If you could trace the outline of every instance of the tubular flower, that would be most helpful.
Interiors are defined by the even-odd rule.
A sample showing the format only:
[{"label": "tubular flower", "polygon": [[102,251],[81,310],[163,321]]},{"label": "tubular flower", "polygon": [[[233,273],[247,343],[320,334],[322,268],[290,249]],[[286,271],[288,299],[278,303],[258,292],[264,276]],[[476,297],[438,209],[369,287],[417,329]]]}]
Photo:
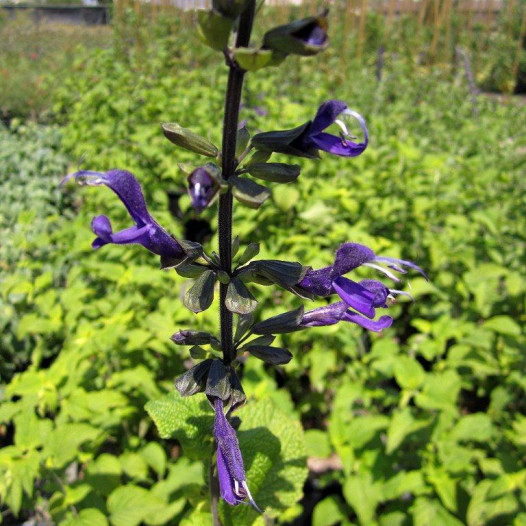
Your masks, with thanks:
[{"label": "tubular flower", "polygon": [[[344,243],[337,251],[333,265],[316,270],[310,270],[298,284],[298,287],[315,295],[325,297],[336,293],[343,301],[305,313],[300,326],[306,327],[330,325],[342,320],[358,324],[368,330],[379,331],[390,326],[393,318],[384,315],[374,322],[373,319],[376,315],[376,308],[386,308],[391,300],[397,295],[402,294],[409,295],[405,292],[388,288],[382,282],[375,280],[364,280],[357,282],[342,276],[361,266],[371,267],[383,273],[395,282],[400,281],[390,269],[400,273],[406,273],[405,267],[412,268],[428,279],[422,269],[413,263],[403,260],[376,256],[372,250],[365,246],[354,243]],[[377,263],[387,263],[387,269]]]},{"label": "tubular flower", "polygon": [[[268,132],[258,134],[253,137],[252,143],[257,149],[311,158],[319,157],[319,150],[336,155],[346,157],[355,157],[361,154],[367,147],[369,138],[365,120],[360,114],[348,108],[345,102],[338,100],[330,100],[323,103],[319,108],[313,120],[291,130]],[[349,118],[357,120],[362,130],[364,138],[362,142],[354,142],[355,137],[351,135],[345,122]],[[339,129],[338,135],[328,133],[324,130],[335,124]]]},{"label": "tubular flower", "polygon": [[70,174],[63,179],[61,185],[73,177],[80,185],[99,186],[104,185],[111,189],[122,201],[136,225],[114,233],[109,217],[102,215],[96,216],[91,223],[92,230],[97,236],[92,244],[93,249],[97,249],[107,244],[140,244],[153,253],[162,257],[178,259],[184,256],[184,251],[180,244],[165,230],[155,220],[148,211],[141,187],[136,178],[129,172],[122,170],[112,170],[104,173],[91,171],[81,171]]},{"label": "tubular flower", "polygon": [[210,165],[196,168],[188,177],[188,189],[193,208],[199,213],[209,206],[213,201],[218,193],[220,186],[215,175],[211,173]]},{"label": "tubular flower", "polygon": [[219,398],[214,398],[215,419],[214,426],[214,437],[217,443],[217,468],[221,497],[229,504],[234,506],[248,499],[253,508],[262,513],[252,497],[247,484],[243,461],[235,431],[230,424],[224,414],[223,409],[223,401]]}]

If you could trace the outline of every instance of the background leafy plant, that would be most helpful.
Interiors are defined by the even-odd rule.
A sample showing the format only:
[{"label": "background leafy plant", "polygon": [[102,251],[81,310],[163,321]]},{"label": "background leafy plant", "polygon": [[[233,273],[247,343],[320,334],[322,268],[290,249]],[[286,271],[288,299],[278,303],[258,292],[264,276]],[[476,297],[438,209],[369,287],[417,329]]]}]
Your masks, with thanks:
[{"label": "background leafy plant", "polygon": [[[338,52],[332,49],[321,66],[292,60],[289,76],[277,69],[264,76],[254,75],[245,90],[243,114],[253,132],[262,122],[255,107],[267,111],[266,126],[284,127],[309,118],[308,109],[336,94],[365,115],[373,138],[369,150],[350,167],[336,159],[302,167],[301,182],[274,189],[272,197],[280,213],[270,206],[262,208],[255,223],[254,211],[237,209],[235,219],[243,237],[260,241],[262,258],[281,253],[319,266],[330,263],[330,248],[345,239],[366,243],[379,252],[419,261],[431,277],[431,284],[412,278],[412,292],[417,302],[396,305],[397,323],[380,337],[343,326],[282,337],[295,356],[288,367],[270,370],[248,359],[243,375],[247,395],[301,421],[306,432],[307,456],[326,459],[336,454],[342,469],[310,473],[302,504],[288,503],[276,512],[280,522],[312,515],[314,526],[337,524],[522,524],[526,517],[524,334],[525,309],[524,128],[524,107],[515,101],[501,102],[479,96],[479,118],[475,118],[463,77],[444,83],[443,73],[386,53],[383,82],[374,80],[374,62],[341,73]],[[100,170],[128,166],[145,184],[154,215],[174,233],[197,230],[175,161],[190,161],[162,138],[157,122],[176,119],[215,141],[223,87],[223,66],[211,67],[209,54],[185,34],[166,36],[162,26],[156,39],[136,53],[132,46],[125,55],[119,46],[85,51],[52,92],[59,128],[15,127],[0,134],[2,351],[0,492],[4,513],[67,524],[82,519],[93,524],[209,524],[205,471],[184,441],[158,437],[143,406],[173,391],[172,380],[189,364],[167,337],[176,328],[197,323],[179,304],[183,281],[173,273],[156,272],[147,253],[108,247],[93,255],[88,221],[103,208],[118,223],[125,213],[110,192],[56,192],[60,177],[81,159]],[[264,317],[297,306],[289,297],[263,288],[259,292]],[[201,329],[217,330],[212,309],[197,319]],[[203,219],[209,222],[209,245],[215,246],[216,223],[208,210]],[[311,79],[312,89],[299,92],[295,87],[295,75]],[[205,424],[195,440],[207,442],[211,429]]]}]

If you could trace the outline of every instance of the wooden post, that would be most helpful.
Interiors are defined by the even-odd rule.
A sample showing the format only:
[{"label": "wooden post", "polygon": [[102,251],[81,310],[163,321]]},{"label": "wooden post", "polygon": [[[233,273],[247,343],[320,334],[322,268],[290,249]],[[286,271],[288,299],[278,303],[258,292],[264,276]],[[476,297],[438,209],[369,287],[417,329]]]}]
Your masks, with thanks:
[{"label": "wooden post", "polygon": [[368,4],[368,0],[362,0],[361,6],[360,21],[359,27],[357,48],[356,53],[356,57],[358,61],[360,61],[362,52],[363,44],[365,36],[365,25],[367,14]]}]

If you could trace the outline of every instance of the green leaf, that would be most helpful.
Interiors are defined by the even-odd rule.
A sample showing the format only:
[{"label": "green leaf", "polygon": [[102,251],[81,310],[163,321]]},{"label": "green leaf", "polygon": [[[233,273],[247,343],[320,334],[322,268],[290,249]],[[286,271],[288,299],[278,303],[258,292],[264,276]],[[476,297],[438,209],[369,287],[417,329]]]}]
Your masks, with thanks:
[{"label": "green leaf", "polygon": [[191,288],[186,291],[183,302],[186,307],[193,312],[196,313],[204,311],[208,309],[212,303],[214,295],[215,273],[211,270],[207,270],[198,277]]},{"label": "green leaf", "polygon": [[491,330],[500,334],[511,336],[521,336],[521,328],[513,319],[508,316],[501,315],[499,316],[495,316],[486,321],[483,326],[486,329]]},{"label": "green leaf", "polygon": [[451,439],[459,441],[471,441],[482,442],[484,443],[490,440],[495,431],[490,417],[484,413],[473,413],[475,414],[466,415],[461,418],[452,430],[450,434]]},{"label": "green leaf", "polygon": [[299,165],[290,165],[282,163],[254,163],[247,166],[246,171],[252,176],[266,181],[280,183],[288,183],[296,180],[300,174],[301,168]]},{"label": "green leaf", "polygon": [[229,181],[232,185],[232,195],[240,202],[251,208],[255,209],[259,208],[270,195],[270,190],[264,186],[260,185],[249,179],[235,176],[229,178]]},{"label": "green leaf", "polygon": [[240,157],[245,151],[247,147],[250,140],[250,134],[248,131],[246,126],[244,126],[238,130],[236,140],[236,158]]},{"label": "green leaf", "polygon": [[145,407],[147,412],[154,421],[161,437],[166,439],[175,438],[180,442],[184,452],[189,458],[198,460],[206,458],[210,455],[212,444],[213,413],[208,403],[204,397],[198,395],[187,398],[180,397],[179,393],[174,391],[158,400],[149,402]]},{"label": "green leaf", "polygon": [[444,506],[452,512],[457,512],[457,482],[452,478],[450,476],[444,468],[431,466],[427,469],[426,477],[433,486]]},{"label": "green leaf", "polygon": [[297,329],[303,317],[304,307],[301,306],[296,309],[277,315],[254,325],[252,330],[256,334],[260,334],[264,335],[271,334],[278,334],[287,333]]},{"label": "green leaf", "polygon": [[317,503],[313,511],[312,526],[335,526],[341,524],[346,519],[347,515],[345,511],[345,508],[339,497],[334,496],[330,496]]},{"label": "green leaf", "polygon": [[119,461],[121,465],[124,472],[130,479],[134,479],[140,481],[147,479],[148,475],[148,466],[144,458],[140,455],[136,453],[132,452],[125,452],[119,457]]},{"label": "green leaf", "polygon": [[286,349],[282,348],[260,345],[252,345],[246,348],[251,354],[267,363],[278,365],[285,364],[289,363],[292,358],[292,353]]},{"label": "green leaf", "polygon": [[416,390],[421,386],[425,379],[425,372],[420,363],[414,359],[407,356],[398,356],[394,365],[394,374],[397,382],[401,388],[409,390]]},{"label": "green leaf", "polygon": [[256,71],[270,65],[273,55],[272,51],[253,48],[235,48],[233,54],[234,54],[234,58],[241,68],[247,71]]},{"label": "green leaf", "polygon": [[92,443],[101,432],[101,430],[84,423],[65,423],[55,429],[49,434],[45,448],[46,453],[48,456],[48,465],[57,468],[63,467],[66,463],[70,462],[78,456],[81,445],[87,442],[93,447]]},{"label": "green leaf", "polygon": [[[298,419],[281,411],[268,399],[255,402],[250,402],[236,413],[242,421],[238,433],[239,442],[245,465],[248,485],[255,500],[268,517],[275,518],[297,503],[302,494],[302,489],[307,473],[303,430]],[[224,526],[237,526],[253,524],[259,516],[253,509],[247,506],[230,507],[222,501],[220,508]]]},{"label": "green leaf", "polygon": [[104,515],[99,509],[95,508],[86,508],[79,511],[75,516],[71,515],[64,521],[60,522],[60,526],[107,526],[108,524],[107,518]]},{"label": "green leaf", "polygon": [[164,506],[163,500],[154,496],[147,490],[141,487],[130,484],[119,487],[111,493],[107,501],[107,506],[111,522],[113,526],[137,526],[151,515],[157,512],[159,508]]},{"label": "green leaf", "polygon": [[305,432],[306,446],[307,455],[310,457],[322,458],[326,458],[330,456],[332,452],[329,439],[328,433],[317,429],[310,429]]},{"label": "green leaf", "polygon": [[199,35],[202,41],[213,49],[219,51],[223,51],[227,46],[234,20],[226,17],[214,10],[203,10],[199,9],[197,13],[199,31]]},{"label": "green leaf", "polygon": [[361,524],[372,524],[376,523],[376,508],[381,499],[381,488],[377,483],[373,483],[370,472],[363,475],[351,476],[345,481],[343,488],[343,493],[347,501],[352,507],[358,516]]},{"label": "green leaf", "polygon": [[213,359],[207,359],[191,368],[191,369],[184,373],[176,379],[175,386],[177,390],[182,397],[188,397],[205,390],[207,380],[210,368],[213,362]]},{"label": "green leaf", "polygon": [[163,477],[165,473],[167,465],[167,459],[165,451],[159,443],[155,442],[149,442],[139,453],[141,456],[152,469],[161,477]]},{"label": "green leaf", "polygon": [[88,463],[85,477],[85,481],[93,487],[98,492],[105,496],[109,495],[112,491],[118,487],[121,483],[122,466],[118,459],[114,456],[106,453],[103,453],[89,463]]},{"label": "green leaf", "polygon": [[414,523],[414,526],[428,526],[432,525],[449,526],[462,526],[463,523],[450,513],[437,502],[420,496],[414,503],[411,509]]},{"label": "green leaf", "polygon": [[407,407],[403,409],[395,412],[392,417],[387,432],[386,454],[391,454],[396,451],[408,435],[430,424],[429,421],[415,419],[413,416],[410,408]]},{"label": "green leaf", "polygon": [[183,127],[176,123],[163,123],[161,125],[165,137],[173,143],[192,152],[211,157],[217,157],[219,150],[212,143],[188,129]]},{"label": "green leaf", "polygon": [[247,263],[256,256],[257,256],[260,250],[260,243],[250,243],[245,249],[243,253],[240,257],[238,261],[238,265],[243,265]]},{"label": "green leaf", "polygon": [[256,308],[258,303],[247,288],[239,278],[232,278],[228,286],[225,301],[225,307],[232,312],[239,314],[249,314]]}]

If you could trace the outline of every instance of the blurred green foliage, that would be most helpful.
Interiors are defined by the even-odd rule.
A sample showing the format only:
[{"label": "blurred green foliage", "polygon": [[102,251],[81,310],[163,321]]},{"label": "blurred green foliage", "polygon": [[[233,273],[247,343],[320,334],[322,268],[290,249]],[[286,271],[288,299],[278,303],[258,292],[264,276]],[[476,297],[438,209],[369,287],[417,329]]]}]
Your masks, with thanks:
[{"label": "blurred green foliage", "polygon": [[[330,263],[336,246],[350,240],[370,245],[377,253],[418,261],[432,280],[408,279],[415,303],[402,302],[391,308],[396,323],[381,335],[367,334],[349,323],[282,336],[281,341],[295,356],[286,367],[268,368],[250,357],[244,366],[243,384],[250,401],[241,412],[240,442],[254,496],[281,523],[312,514],[314,526],[340,524],[389,525],[525,524],[526,516],[525,292],[525,109],[518,103],[479,98],[477,118],[462,76],[444,83],[441,72],[387,53],[381,83],[374,80],[373,65],[340,68],[339,48],[331,48],[321,59],[300,61],[289,57],[286,67],[248,76],[242,113],[251,131],[293,127],[311,118],[322,100],[340,97],[366,117],[372,139],[364,155],[352,161],[325,157],[319,162],[304,162],[298,183],[273,187],[273,196],[258,212],[236,206],[234,229],[244,243],[261,242],[260,257],[296,260],[316,267]],[[158,123],[174,120],[219,143],[226,68],[188,32],[166,32],[169,20],[139,46],[125,46],[119,32],[112,48],[87,50],[52,90],[53,111],[61,127],[51,129],[17,125],[0,133],[1,313],[0,497],[5,517],[35,518],[47,523],[127,526],[172,524],[189,525],[211,524],[206,466],[211,442],[211,411],[200,397],[185,402],[174,396],[173,379],[189,365],[189,356],[168,340],[179,327],[217,331],[217,305],[196,317],[181,306],[186,282],[173,272],[156,271],[157,259],[139,247],[107,246],[93,253],[89,221],[94,214],[105,213],[123,227],[130,222],[118,198],[105,189],[56,190],[60,177],[81,160],[88,169],[128,168],[143,182],[152,214],[173,233],[181,237],[194,219],[177,162],[200,162],[164,140]],[[284,291],[258,288],[261,319],[298,306],[298,300]],[[221,509],[226,524],[264,524],[249,508]],[[155,421],[163,409],[193,415],[158,433],[144,406]],[[299,504],[306,455],[338,469],[312,469],[305,486],[307,500]],[[202,213],[213,233],[205,248],[216,248],[214,209]],[[305,447],[298,421],[305,431]]]}]

